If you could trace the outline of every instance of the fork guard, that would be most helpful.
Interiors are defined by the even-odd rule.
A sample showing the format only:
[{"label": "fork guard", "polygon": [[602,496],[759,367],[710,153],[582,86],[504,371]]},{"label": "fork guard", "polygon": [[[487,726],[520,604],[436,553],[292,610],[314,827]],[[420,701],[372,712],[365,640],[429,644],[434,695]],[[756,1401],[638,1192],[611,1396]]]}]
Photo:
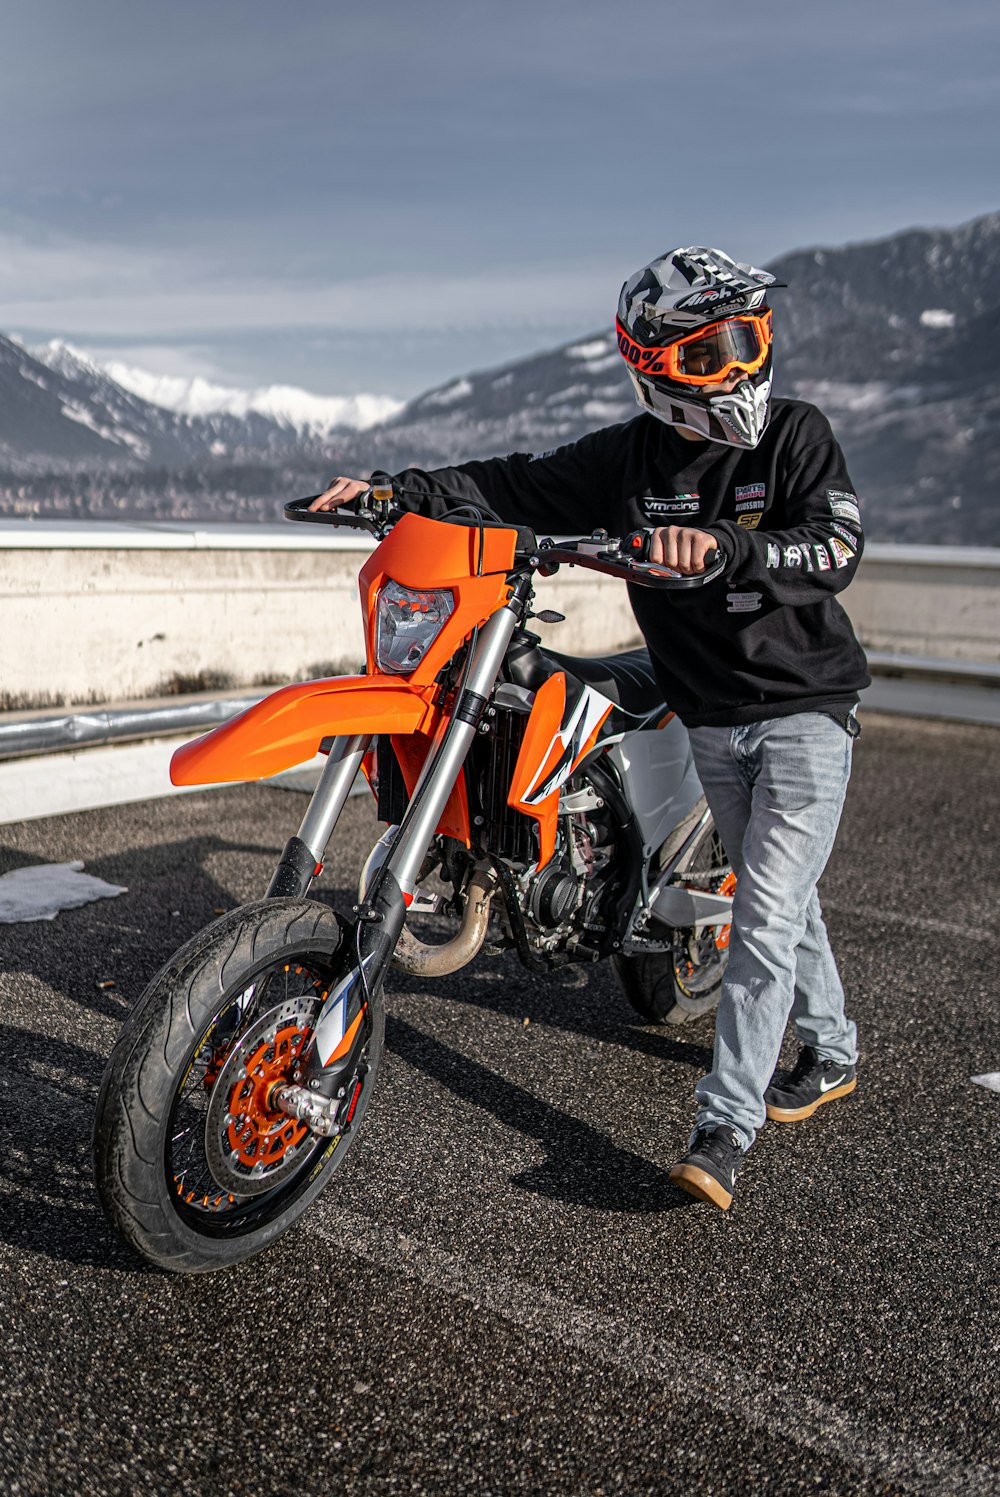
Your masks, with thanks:
[{"label": "fork guard", "polygon": [[170,779],[175,786],[262,780],[313,758],[326,738],[367,734],[410,734],[419,730],[431,731],[438,714],[432,703],[435,685],[418,688],[391,676],[343,676],[290,685],[275,692],[226,723],[177,749],[170,760]]}]

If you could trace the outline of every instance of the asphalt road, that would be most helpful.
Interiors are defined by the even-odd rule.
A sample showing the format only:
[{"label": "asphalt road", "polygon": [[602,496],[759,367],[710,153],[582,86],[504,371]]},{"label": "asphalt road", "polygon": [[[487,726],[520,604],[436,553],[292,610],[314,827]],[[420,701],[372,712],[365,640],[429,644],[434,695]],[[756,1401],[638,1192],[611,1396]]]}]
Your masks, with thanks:
[{"label": "asphalt road", "polygon": [[[1000,866],[995,730],[868,716],[824,900],[863,1048],[858,1092],[798,1126],[768,1126],[749,1158],[727,1217],[674,1191],[665,1174],[691,1126],[693,1085],[709,1058],[711,1021],[672,1031],[641,1027],[602,968],[536,979],[511,960],[484,959],[449,980],[391,982],[387,1050],[376,1096],[351,1160],[303,1222],[266,1256],[226,1274],[190,1279],[162,1276],[135,1260],[105,1226],[90,1179],[89,1137],[96,1086],[120,1021],[158,965],[217,911],[259,896],[305,801],[283,790],[245,787],[0,828],[0,873],[30,862],[74,860],[130,892],[40,923],[1,926],[0,1488],[5,1493],[480,1494],[1000,1492],[997,1178],[1000,1096],[969,1081],[1000,1068],[995,927]],[[366,799],[351,801],[320,891],[343,904],[376,825]]]}]

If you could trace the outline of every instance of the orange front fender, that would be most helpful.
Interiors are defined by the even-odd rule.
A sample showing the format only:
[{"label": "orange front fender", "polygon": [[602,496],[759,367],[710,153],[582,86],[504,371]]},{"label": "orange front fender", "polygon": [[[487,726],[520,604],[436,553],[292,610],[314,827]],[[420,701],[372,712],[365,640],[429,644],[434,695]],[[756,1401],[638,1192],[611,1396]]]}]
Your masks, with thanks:
[{"label": "orange front fender", "polygon": [[219,727],[178,749],[171,758],[170,779],[176,786],[254,780],[270,777],[314,757],[323,738],[370,734],[407,734],[432,728],[438,712],[431,702],[436,686],[417,688],[394,676],[347,676],[321,679],[284,687]]}]

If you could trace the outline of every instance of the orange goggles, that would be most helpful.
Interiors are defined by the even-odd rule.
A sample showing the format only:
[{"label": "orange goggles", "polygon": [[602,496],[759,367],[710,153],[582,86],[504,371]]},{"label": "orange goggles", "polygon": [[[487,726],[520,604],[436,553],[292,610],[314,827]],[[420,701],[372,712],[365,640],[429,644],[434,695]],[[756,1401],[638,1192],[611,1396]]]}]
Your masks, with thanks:
[{"label": "orange goggles", "polygon": [[737,371],[752,374],[762,367],[768,356],[772,339],[772,315],[769,309],[758,315],[740,315],[706,325],[665,346],[646,348],[634,341],[620,323],[616,322],[618,345],[623,357],[639,373],[697,387],[720,381]]}]

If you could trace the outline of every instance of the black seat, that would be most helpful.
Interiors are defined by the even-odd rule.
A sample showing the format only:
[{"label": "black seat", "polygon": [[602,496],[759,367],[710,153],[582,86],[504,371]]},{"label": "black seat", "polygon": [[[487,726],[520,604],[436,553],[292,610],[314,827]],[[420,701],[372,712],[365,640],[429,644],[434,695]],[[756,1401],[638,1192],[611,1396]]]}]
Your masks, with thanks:
[{"label": "black seat", "polygon": [[571,676],[600,692],[631,717],[641,720],[667,711],[661,688],[656,679],[647,649],[638,649],[614,655],[593,657],[574,657],[534,645],[507,656],[512,678],[518,684],[534,691],[556,670],[564,670]]}]

